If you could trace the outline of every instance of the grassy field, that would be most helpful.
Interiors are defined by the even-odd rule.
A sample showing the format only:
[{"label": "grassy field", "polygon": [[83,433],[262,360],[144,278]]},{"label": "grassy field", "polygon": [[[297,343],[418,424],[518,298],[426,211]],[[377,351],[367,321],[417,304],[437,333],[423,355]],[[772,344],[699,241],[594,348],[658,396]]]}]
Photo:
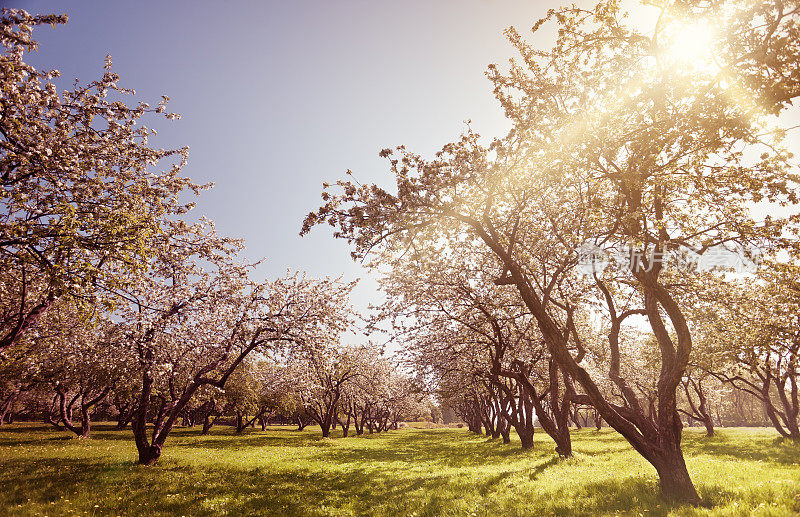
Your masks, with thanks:
[{"label": "grassy field", "polygon": [[689,469],[708,508],[670,507],[658,499],[655,471],[612,431],[583,430],[574,432],[575,459],[560,461],[555,457],[552,442],[540,432],[532,452],[456,429],[407,429],[369,437],[322,439],[318,430],[296,431],[275,426],[266,432],[249,430],[239,437],[226,428],[216,428],[205,438],[195,429],[176,429],[167,443],[162,459],[154,468],[134,465],[135,450],[129,430],[119,432],[97,425],[90,440],[79,440],[47,427],[23,424],[0,427],[0,514],[17,515],[431,515],[587,515],[610,514],[653,515],[800,515],[800,447],[778,441],[774,432],[761,429],[725,429],[712,439],[692,431],[686,431],[685,448]]}]

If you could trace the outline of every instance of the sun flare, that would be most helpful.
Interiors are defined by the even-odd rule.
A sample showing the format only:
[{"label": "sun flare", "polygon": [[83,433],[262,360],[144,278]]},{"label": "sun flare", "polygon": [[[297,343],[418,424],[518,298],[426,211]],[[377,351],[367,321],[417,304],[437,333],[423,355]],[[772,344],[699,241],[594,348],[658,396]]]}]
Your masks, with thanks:
[{"label": "sun flare", "polygon": [[711,71],[715,68],[712,52],[714,37],[714,30],[707,24],[700,21],[679,26],[669,38],[668,49],[668,54],[671,59],[683,66],[687,66],[697,69]]}]

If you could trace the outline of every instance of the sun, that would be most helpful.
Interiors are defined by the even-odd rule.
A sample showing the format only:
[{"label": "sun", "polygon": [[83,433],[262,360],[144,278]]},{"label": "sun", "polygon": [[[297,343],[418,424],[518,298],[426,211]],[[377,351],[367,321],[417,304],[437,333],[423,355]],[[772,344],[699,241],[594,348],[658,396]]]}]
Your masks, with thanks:
[{"label": "sun", "polygon": [[666,55],[679,66],[710,72],[717,69],[713,57],[714,30],[705,22],[693,22],[691,23],[678,25],[669,33]]}]

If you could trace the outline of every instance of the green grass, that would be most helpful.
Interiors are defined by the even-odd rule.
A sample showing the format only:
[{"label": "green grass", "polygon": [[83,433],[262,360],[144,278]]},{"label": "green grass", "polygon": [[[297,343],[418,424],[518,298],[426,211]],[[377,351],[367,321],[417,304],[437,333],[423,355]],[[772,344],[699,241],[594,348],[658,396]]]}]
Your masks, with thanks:
[{"label": "green grass", "polygon": [[25,424],[0,427],[0,514],[21,515],[419,515],[587,515],[610,514],[651,515],[800,515],[800,447],[776,439],[776,433],[762,429],[724,429],[713,439],[688,430],[684,440],[689,470],[709,508],[671,507],[658,498],[655,471],[613,431],[580,430],[573,433],[575,459],[559,462],[545,433],[538,432],[534,451],[522,451],[516,443],[507,445],[457,429],[407,429],[369,437],[321,439],[317,428],[299,432],[275,426],[266,432],[249,430],[239,437],[226,428],[216,428],[205,438],[195,429],[175,429],[165,447],[163,457],[154,468],[134,465],[135,451],[130,431],[113,431],[101,425],[95,426],[92,439],[80,441],[51,428]]}]

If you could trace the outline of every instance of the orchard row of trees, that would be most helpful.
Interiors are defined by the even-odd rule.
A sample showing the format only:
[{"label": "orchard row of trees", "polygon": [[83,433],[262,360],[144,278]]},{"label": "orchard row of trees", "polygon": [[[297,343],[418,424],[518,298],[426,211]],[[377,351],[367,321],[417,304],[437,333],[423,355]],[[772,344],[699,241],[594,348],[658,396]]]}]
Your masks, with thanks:
[{"label": "orchard row of trees", "polygon": [[[233,370],[222,388],[215,384],[202,385],[180,409],[171,407],[178,396],[185,393],[184,380],[196,366],[169,359],[159,364],[163,377],[154,388],[146,421],[157,427],[170,415],[176,421],[170,425],[201,426],[204,435],[221,420],[235,427],[237,434],[257,424],[265,431],[269,422],[297,425],[300,431],[310,424],[319,425],[325,438],[339,425],[345,438],[352,430],[358,435],[396,429],[402,420],[431,419],[432,405],[413,380],[399,372],[394,364],[372,346],[346,347],[329,346],[295,351],[282,357],[267,357],[264,353],[249,355]],[[37,339],[37,345],[0,366],[0,401],[0,425],[13,422],[15,418],[39,419],[84,438],[89,437],[93,420],[98,417],[116,420],[118,429],[125,429],[136,417],[141,398],[141,371],[129,366],[134,359],[123,341],[113,341],[108,334],[99,334],[97,325],[85,325],[76,333],[76,322],[71,320],[69,328],[47,327],[48,337]],[[47,325],[50,315],[39,325]]]},{"label": "orchard row of trees", "polygon": [[66,23],[66,16],[33,16],[24,11],[4,9],[0,21],[0,201],[0,424],[19,411],[40,409],[47,421],[88,437],[93,413],[110,405],[121,426],[131,424],[141,464],[155,464],[174,425],[202,421],[207,429],[220,414],[234,414],[239,431],[246,424],[279,411],[304,426],[311,419],[320,424],[326,437],[334,423],[372,432],[392,428],[418,404],[412,383],[385,359],[365,348],[340,348],[343,333],[354,324],[347,298],[354,284],[290,273],[275,280],[255,280],[256,264],[245,263],[239,258],[244,242],[218,235],[210,221],[191,217],[188,199],[211,185],[198,185],[182,175],[188,149],[165,150],[151,147],[149,141],[157,132],[142,124],[147,117],[177,118],[166,110],[167,96],[155,106],[125,103],[135,92],[120,85],[108,59],[101,79],[58,92],[59,71],[39,71],[25,62],[25,54],[38,49],[31,33],[37,25]]},{"label": "orchard row of trees", "polygon": [[[389,291],[404,303],[393,303],[387,314],[402,315],[407,321],[399,337],[405,337],[407,361],[437,390],[441,401],[454,409],[471,430],[508,441],[512,428],[519,435],[523,448],[532,447],[535,428],[540,427],[555,441],[557,452],[564,457],[572,454],[568,427],[603,426],[602,417],[586,398],[576,393],[574,384],[564,377],[547,351],[540,332],[521,304],[507,297],[489,282],[470,284],[467,279],[482,275],[455,261],[456,265],[441,262],[423,282],[417,277],[401,276],[402,291]],[[687,422],[704,426],[709,437],[714,434],[715,425],[738,426],[772,426],[784,437],[797,441],[797,403],[794,393],[798,375],[792,362],[797,357],[796,338],[800,330],[793,316],[798,312],[796,286],[782,284],[765,269],[758,275],[762,283],[737,290],[727,284],[724,291],[703,292],[692,314],[695,332],[695,357],[690,361],[677,389],[678,411]],[[585,321],[580,326],[587,341],[583,343],[586,367],[598,379],[618,369],[651,416],[656,413],[659,362],[654,353],[656,345],[641,324],[624,329],[608,318],[594,327]],[[604,341],[609,335],[620,350],[620,365],[612,364]],[[609,378],[600,387],[610,399],[621,395]],[[776,309],[766,315],[764,307]]]},{"label": "orchard row of trees", "polygon": [[[410,363],[456,406],[475,431],[481,422],[502,436],[514,428],[528,447],[535,415],[562,455],[570,455],[569,424],[579,410],[617,430],[657,470],[663,495],[671,501],[700,502],[680,449],[685,414],[708,423],[719,391],[737,388],[732,397],[748,408],[758,399],[768,420],[785,436],[798,440],[798,295],[797,177],[780,118],[800,92],[800,4],[781,0],[649,2],[659,12],[654,30],[645,32],[627,22],[618,1],[608,0],[591,9],[570,7],[554,10],[533,26],[534,34],[554,23],[557,36],[553,48],[537,48],[512,28],[505,33],[519,55],[504,69],[493,64],[487,74],[512,129],[506,137],[486,142],[470,129],[430,160],[401,147],[382,151],[397,182],[393,190],[347,178],[324,188],[323,207],[307,216],[302,233],[326,223],[353,246],[353,254],[382,274],[388,299],[380,314],[404,345]],[[762,249],[764,262],[757,275],[695,267],[688,259],[736,249],[741,262],[753,262],[752,249]],[[585,261],[588,248],[591,256],[625,257],[609,267],[601,260]],[[709,41],[685,41],[701,31]]]}]

